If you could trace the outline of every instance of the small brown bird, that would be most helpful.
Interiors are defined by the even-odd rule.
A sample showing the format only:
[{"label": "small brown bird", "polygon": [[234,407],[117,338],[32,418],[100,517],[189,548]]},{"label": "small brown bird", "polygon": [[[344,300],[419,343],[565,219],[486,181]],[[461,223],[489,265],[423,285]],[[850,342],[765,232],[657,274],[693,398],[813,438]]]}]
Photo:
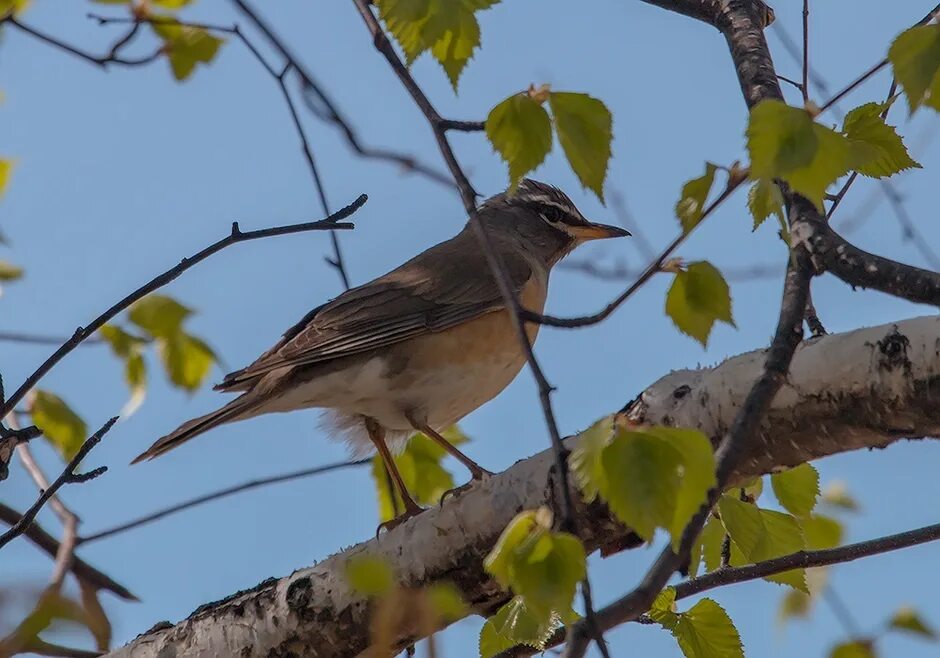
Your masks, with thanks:
[{"label": "small brown bird", "polygon": [[[388,528],[422,511],[407,490],[391,457],[390,449],[401,448],[415,431],[423,432],[467,466],[476,481],[489,473],[443,438],[439,433],[500,393],[514,379],[526,361],[499,288],[471,226],[467,225],[456,237],[432,247],[386,275],[348,291],[312,311],[289,329],[278,343],[247,367],[229,374],[214,389],[242,394],[216,411],[190,421],[154,443],[133,462],[154,458],[214,427],[268,413],[308,408],[326,408],[325,420],[331,434],[343,436],[356,454],[379,451],[406,509]],[[626,229],[588,222],[565,194],[553,186],[525,179],[514,193],[501,193],[483,202],[477,212],[505,266],[513,291],[522,306],[537,313],[543,311],[550,269],[578,245],[590,240],[630,235]],[[526,325],[530,341],[536,339],[538,324]]]}]

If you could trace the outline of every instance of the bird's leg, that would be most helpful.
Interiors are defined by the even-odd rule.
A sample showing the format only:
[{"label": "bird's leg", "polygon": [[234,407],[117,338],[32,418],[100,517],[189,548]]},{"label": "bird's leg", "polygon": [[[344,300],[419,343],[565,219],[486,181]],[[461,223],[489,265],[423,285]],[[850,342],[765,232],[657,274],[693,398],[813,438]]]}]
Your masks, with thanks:
[{"label": "bird's leg", "polygon": [[485,469],[457,448],[439,433],[425,424],[415,423],[412,421],[414,428],[423,433],[437,443],[466,467],[470,471],[471,475],[474,480],[482,480],[489,476],[493,475],[493,473]]},{"label": "bird's leg", "polygon": [[[367,418],[365,424],[369,438],[375,446],[405,506],[405,511],[400,515],[379,525],[377,530],[377,534],[383,529],[390,530],[410,518],[419,514],[424,510],[411,496],[395,464],[392,456],[385,442],[385,430],[374,420]],[[389,492],[392,497],[395,492]]]}]

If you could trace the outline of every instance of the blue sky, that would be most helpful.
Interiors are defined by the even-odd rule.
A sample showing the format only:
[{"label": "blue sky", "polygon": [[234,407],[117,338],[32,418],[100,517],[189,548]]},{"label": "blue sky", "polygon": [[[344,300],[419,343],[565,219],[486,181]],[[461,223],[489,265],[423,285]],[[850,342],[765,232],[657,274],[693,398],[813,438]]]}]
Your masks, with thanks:
[{"label": "blue sky", "polygon": [[[145,68],[100,70],[9,30],[0,45],[1,154],[18,159],[14,178],[0,209],[0,227],[13,243],[1,256],[25,265],[28,275],[0,298],[0,329],[66,335],[151,276],[224,234],[234,219],[246,230],[322,216],[289,116],[274,84],[238,42],[228,42],[212,65],[177,85],[163,60]],[[596,95],[613,111],[615,138],[607,190],[621,193],[645,236],[660,247],[678,227],[672,213],[681,182],[700,173],[705,159],[725,164],[742,158],[745,110],[724,41],[712,28],[640,2],[540,3],[509,0],[480,15],[484,48],[468,66],[456,97],[439,66],[425,56],[413,72],[445,117],[480,120],[496,102],[532,83]],[[81,555],[132,589],[144,602],[132,605],[104,597],[120,644],[162,619],[179,620],[200,604],[311,563],[374,534],[377,504],[367,471],[360,469],[272,487],[193,510],[83,549]],[[344,459],[344,449],[318,431],[315,411],[271,416],[220,429],[153,463],[129,468],[128,461],[166,431],[222,402],[209,389],[187,396],[168,386],[154,364],[147,400],[136,414],[119,424],[87,461],[110,466],[105,477],[63,492],[90,532],[199,493],[286,470]],[[552,383],[561,431],[571,434],[620,406],[669,369],[714,364],[729,355],[766,345],[775,325],[780,279],[731,280],[737,329],[717,325],[707,351],[675,330],[662,312],[666,278],[655,280],[600,326],[574,331],[543,329],[536,350]],[[231,370],[251,360],[310,308],[341,291],[337,275],[322,261],[329,248],[326,234],[307,234],[234,246],[187,273],[166,291],[197,310],[190,329],[207,338]],[[430,130],[372,44],[351,3],[282,1],[263,6],[272,23],[334,96],[368,144],[409,152],[443,170]],[[424,179],[355,155],[335,130],[304,111],[303,119],[334,206],[368,192],[371,201],[355,217],[357,230],[341,236],[352,281],[362,283],[459,230],[465,221],[457,194]],[[825,481],[846,480],[863,509],[848,519],[848,540],[859,540],[937,522],[927,502],[940,496],[935,470],[940,447],[929,441],[830,458],[817,464]],[[813,2],[811,61],[837,89],[884,56],[891,39],[932,7],[912,0],[845,3]],[[835,568],[832,582],[863,630],[874,630],[899,604],[914,604],[940,625],[940,604],[922,584],[936,562],[937,548],[929,545]],[[737,623],[749,656],[821,655],[845,633],[825,604],[809,620],[779,629],[773,620],[782,589],[757,581],[714,592]],[[501,396],[464,420],[472,457],[496,471],[549,446],[532,378],[525,372]],[[708,258],[721,268],[782,262],[784,252],[770,225],[752,233],[741,194],[718,211],[680,251],[686,259]],[[102,347],[86,347],[70,356],[43,381],[96,426],[118,411],[127,397],[119,365]],[[892,114],[924,168],[896,179],[907,209],[931,243],[937,241],[934,189],[940,151],[931,141],[938,117],[925,110],[909,121],[900,104]],[[813,285],[817,308],[828,329],[835,332],[934,312],[875,293],[854,291],[826,276]],[[837,213],[841,222],[872,213],[850,236],[861,247],[924,266],[871,182],[860,180]],[[25,21],[90,50],[102,53],[117,34],[84,17],[89,8],[108,13],[106,6],[36,0]],[[554,275],[547,309],[558,316],[595,311],[623,286],[560,270]],[[457,154],[479,192],[490,195],[506,186],[506,170],[480,134],[452,134]],[[639,550],[590,563],[598,603],[609,601],[636,583],[655,553]],[[0,587],[42,586],[52,565],[23,540],[4,548]],[[616,655],[679,656],[673,639],[662,630],[631,625],[609,634]],[[616,218],[580,186],[557,151],[535,175],[568,191],[587,216],[610,223]],[[49,348],[0,343],[0,364],[7,387],[16,386],[47,354]],[[472,656],[480,621],[472,618],[443,633],[444,656]],[[587,247],[574,257],[644,265],[629,241]],[[2,487],[4,502],[24,509],[37,493],[18,466]],[[227,2],[202,0],[183,16],[224,24],[238,19]],[[883,655],[933,656],[935,645],[893,636],[882,643]],[[882,73],[849,98],[845,107],[882,97],[890,80]],[[771,29],[770,42],[780,73],[796,79],[799,70]],[[798,35],[800,2],[775,5],[778,22]],[[36,451],[50,472],[59,467],[53,452],[41,445]],[[41,519],[50,530],[56,521],[47,511]]]}]

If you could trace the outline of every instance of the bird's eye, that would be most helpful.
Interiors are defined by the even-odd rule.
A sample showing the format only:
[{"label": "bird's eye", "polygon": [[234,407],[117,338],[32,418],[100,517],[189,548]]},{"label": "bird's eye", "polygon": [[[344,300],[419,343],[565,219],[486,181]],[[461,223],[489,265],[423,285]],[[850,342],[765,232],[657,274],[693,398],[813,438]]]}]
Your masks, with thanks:
[{"label": "bird's eye", "polygon": [[553,205],[546,205],[542,207],[540,214],[543,218],[550,223],[557,223],[563,221],[565,214],[561,208]]}]

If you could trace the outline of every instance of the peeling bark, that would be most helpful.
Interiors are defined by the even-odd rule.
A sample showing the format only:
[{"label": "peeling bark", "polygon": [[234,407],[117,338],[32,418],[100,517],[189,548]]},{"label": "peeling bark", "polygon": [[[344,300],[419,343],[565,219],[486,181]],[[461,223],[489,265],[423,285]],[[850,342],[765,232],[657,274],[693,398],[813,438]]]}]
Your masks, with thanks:
[{"label": "peeling bark", "polygon": [[[453,582],[477,612],[486,613],[508,598],[482,571],[482,561],[509,520],[520,510],[551,504],[553,454],[550,449],[522,461],[437,508],[429,510],[387,534],[345,550],[316,565],[203,606],[177,625],[159,625],[110,655],[129,658],[303,656],[321,658],[357,655],[369,645],[369,602],[348,588],[343,578],[344,564],[353,556],[367,553],[385,557],[394,567],[403,585],[422,586],[445,580]],[[735,483],[824,456],[862,448],[880,448],[905,437],[940,436],[940,317],[931,316],[819,338],[802,344],[795,355],[787,382],[777,396],[755,442],[749,445],[731,480]],[[672,372],[649,387],[618,413],[631,422],[696,427],[717,443],[729,427],[763,365],[765,350],[734,357],[713,368]],[[579,503],[578,526],[588,550],[630,547],[630,533],[610,517],[602,505]],[[402,628],[394,642],[401,649],[421,636],[417,628]],[[571,436],[565,442],[573,449],[579,438]]]}]

